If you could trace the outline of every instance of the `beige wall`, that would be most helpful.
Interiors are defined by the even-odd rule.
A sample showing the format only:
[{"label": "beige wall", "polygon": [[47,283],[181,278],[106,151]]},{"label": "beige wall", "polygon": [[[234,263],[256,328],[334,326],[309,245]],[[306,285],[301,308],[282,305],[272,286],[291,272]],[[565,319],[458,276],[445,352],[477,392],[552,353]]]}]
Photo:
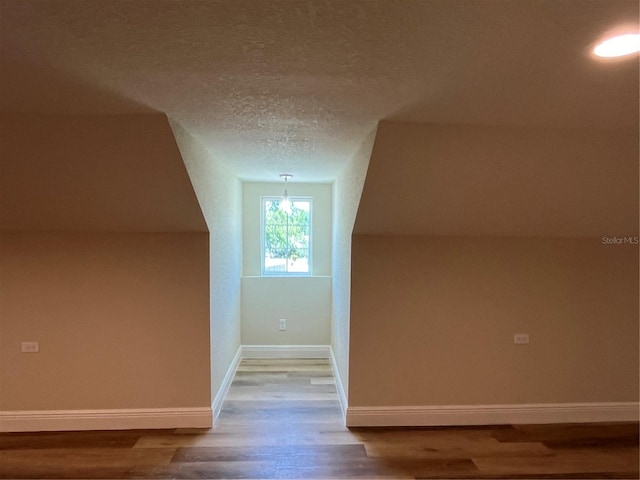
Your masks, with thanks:
[{"label": "beige wall", "polygon": [[476,236],[561,237],[584,237],[638,233],[638,160],[639,142],[638,130],[521,128],[434,125],[386,121],[380,123],[356,222],[355,232],[362,234]]},{"label": "beige wall", "polygon": [[[352,250],[349,406],[375,406],[630,402],[638,401],[638,245],[603,245],[602,237],[638,236],[638,132],[633,130],[519,128],[424,125],[383,121],[378,128],[355,225]],[[531,344],[514,346],[513,334],[529,333]]]},{"label": "beige wall", "polygon": [[[36,232],[4,233],[0,238],[0,329],[2,340],[0,351],[0,406],[2,410],[51,410],[202,407],[210,406],[209,378],[207,233],[79,233],[74,232],[42,233]],[[26,354],[20,351],[22,341],[40,342],[40,353]]]},{"label": "beige wall", "polygon": [[360,147],[348,164],[343,168],[333,184],[333,201],[332,274],[331,311],[331,343],[341,383],[341,389],[348,398],[349,357],[350,294],[351,284],[351,237],[353,228],[376,132],[373,130],[365,139]]},{"label": "beige wall", "polygon": [[151,232],[188,231],[207,232],[206,225],[165,115],[16,115],[2,113],[0,119],[0,229],[12,231],[118,231]]},{"label": "beige wall", "polygon": [[209,311],[211,358],[211,395],[213,400],[220,393],[224,378],[240,346],[240,312],[242,257],[242,227],[241,214],[242,196],[241,183],[232,171],[212,155],[193,137],[178,124],[172,121],[171,126],[209,229]]},{"label": "beige wall", "polygon": [[[330,184],[288,183],[287,190],[290,196],[312,197],[312,277],[301,277],[261,276],[261,196],[281,196],[284,191],[283,183],[243,182],[243,261],[242,298],[242,343],[246,345],[328,345],[330,339],[332,204],[332,188]],[[287,320],[287,331],[279,331],[278,321],[282,318]]]},{"label": "beige wall", "polygon": [[[353,257],[349,406],[413,405],[448,405],[638,401],[638,245],[603,245],[600,238],[574,239],[529,239],[398,236],[359,236],[354,236]],[[513,345],[513,334],[529,333],[530,345]]]},{"label": "beige wall", "polygon": [[[208,230],[165,115],[2,115],[0,123],[0,192],[0,243],[0,409],[5,410],[61,410],[211,407],[208,333]],[[33,355],[19,352],[22,341],[39,341],[41,351]]]},{"label": "beige wall", "polygon": [[[325,276],[303,277],[242,277],[242,344],[247,345],[328,345],[330,341],[330,320],[331,277]],[[279,331],[279,319],[287,319],[287,330]]]}]

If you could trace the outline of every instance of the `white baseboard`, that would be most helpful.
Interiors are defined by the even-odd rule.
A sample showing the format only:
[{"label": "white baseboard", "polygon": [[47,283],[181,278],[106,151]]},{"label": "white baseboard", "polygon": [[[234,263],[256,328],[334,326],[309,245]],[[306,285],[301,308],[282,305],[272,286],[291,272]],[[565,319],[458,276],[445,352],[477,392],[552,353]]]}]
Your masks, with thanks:
[{"label": "white baseboard", "polygon": [[620,402],[616,403],[584,403],[550,404],[494,405],[448,406],[360,407],[347,407],[346,422],[348,427],[369,426],[438,426],[471,425],[526,424],[607,422],[639,421],[639,403],[635,402]]},{"label": "white baseboard", "polygon": [[316,358],[321,358],[326,359],[330,358],[330,345],[242,345],[242,358],[269,358],[273,359]]},{"label": "white baseboard", "polygon": [[347,403],[347,399],[337,364],[332,347],[329,345],[330,353],[330,358],[333,372],[335,380],[338,397],[342,413],[343,420],[346,425]]},{"label": "white baseboard", "polygon": [[242,358],[330,358],[330,346],[324,345],[263,346],[259,345],[240,346],[210,407],[184,408],[118,409],[84,410],[5,411],[0,411],[0,432],[58,431],[89,430],[162,429],[167,428],[210,428],[219,414],[240,362]]},{"label": "white baseboard", "polygon": [[212,411],[209,407],[195,408],[122,409],[94,410],[8,411],[0,412],[0,432],[60,431],[85,430],[115,430],[138,429],[189,428],[209,428],[212,424]]},{"label": "white baseboard", "polygon": [[241,360],[243,349],[241,345],[235,355],[216,394],[212,404],[213,420],[215,422],[222,408],[223,404]]}]

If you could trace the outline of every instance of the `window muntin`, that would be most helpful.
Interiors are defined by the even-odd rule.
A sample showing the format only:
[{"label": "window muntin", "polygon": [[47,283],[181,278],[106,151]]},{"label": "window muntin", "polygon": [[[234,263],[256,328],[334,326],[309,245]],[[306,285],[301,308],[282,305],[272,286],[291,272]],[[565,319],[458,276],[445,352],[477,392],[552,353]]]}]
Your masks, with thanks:
[{"label": "window muntin", "polygon": [[289,197],[288,207],[281,197],[261,197],[262,267],[262,275],[311,275],[311,215],[312,199],[308,197]]}]

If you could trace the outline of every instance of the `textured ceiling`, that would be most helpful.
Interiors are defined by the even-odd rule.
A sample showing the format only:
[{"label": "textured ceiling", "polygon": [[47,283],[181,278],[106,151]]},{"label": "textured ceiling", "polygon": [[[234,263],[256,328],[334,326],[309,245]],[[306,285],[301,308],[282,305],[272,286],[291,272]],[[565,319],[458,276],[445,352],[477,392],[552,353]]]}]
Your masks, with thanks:
[{"label": "textured ceiling", "polygon": [[244,180],[278,180],[278,172],[293,172],[297,181],[330,181],[380,119],[456,124],[586,127],[638,127],[638,58],[597,62],[587,52],[594,41],[609,30],[622,27],[638,29],[638,2],[613,0],[515,0],[511,1],[413,0],[269,0],[0,0],[0,107],[3,111],[81,113],[164,112],[198,138],[214,156],[233,167]]}]

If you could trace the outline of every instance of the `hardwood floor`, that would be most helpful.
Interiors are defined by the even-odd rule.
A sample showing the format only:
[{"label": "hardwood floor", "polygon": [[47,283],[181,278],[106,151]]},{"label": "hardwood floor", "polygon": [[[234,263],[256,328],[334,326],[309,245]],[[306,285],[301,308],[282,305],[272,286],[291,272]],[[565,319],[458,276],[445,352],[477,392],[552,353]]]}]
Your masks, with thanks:
[{"label": "hardwood floor", "polygon": [[32,478],[107,479],[142,478],[207,479],[232,478],[255,479],[288,478],[307,479],[394,478],[638,478],[638,424],[515,425],[478,427],[346,429],[342,424],[335,386],[329,363],[324,360],[243,360],[215,427],[208,430],[116,431],[0,434],[0,478]]}]

